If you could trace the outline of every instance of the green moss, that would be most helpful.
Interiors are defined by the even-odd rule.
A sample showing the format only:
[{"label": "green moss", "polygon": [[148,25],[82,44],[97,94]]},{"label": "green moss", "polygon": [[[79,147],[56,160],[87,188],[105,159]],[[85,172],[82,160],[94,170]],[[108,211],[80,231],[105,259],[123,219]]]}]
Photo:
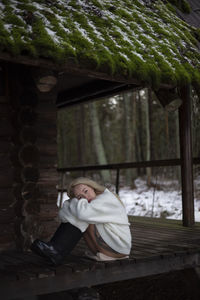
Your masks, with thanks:
[{"label": "green moss", "polygon": [[189,73],[188,73],[186,68],[184,68],[184,65],[181,65],[177,64],[176,69],[176,75],[175,75],[176,77],[178,86],[183,86],[187,85],[191,83],[191,77]]},{"label": "green moss", "polygon": [[[74,0],[65,1],[61,0],[52,6],[51,1],[39,0],[34,1],[24,0],[13,2],[12,7],[9,0],[3,0],[5,8],[2,14],[2,24],[0,21],[0,50],[9,52],[14,55],[21,54],[49,58],[58,63],[71,61],[76,64],[111,74],[119,74],[131,78],[136,78],[146,84],[157,88],[161,82],[177,84],[193,82],[197,85],[199,77],[191,72],[200,64],[200,54],[197,48],[197,41],[200,37],[200,31],[190,27],[174,15],[174,5],[184,5],[185,1],[168,1],[167,6],[165,1],[157,0],[150,6],[144,6],[137,0],[130,0],[105,2],[96,0],[84,1],[85,6]],[[32,21],[27,25],[23,19],[29,11],[33,16]],[[46,29],[47,26],[55,33],[55,40]],[[185,63],[188,58],[192,62],[189,68]],[[9,27],[9,33],[4,28],[4,22]],[[42,5],[39,10],[35,3]],[[195,73],[200,74],[199,68]],[[75,22],[79,23],[77,29]]]},{"label": "green moss", "polygon": [[189,1],[183,0],[168,0],[168,2],[169,2],[173,5],[180,9],[181,11],[185,13],[189,13],[191,12],[191,8],[188,2]]},{"label": "green moss", "polygon": [[97,44],[95,49],[99,54],[99,59],[98,63],[97,68],[99,71],[108,72],[110,74],[114,74],[116,70],[115,57],[109,52],[101,45]]},{"label": "green moss", "polygon": [[10,36],[6,30],[5,29],[2,21],[0,19],[0,50],[3,51],[7,50],[8,51],[10,50],[12,45],[12,40],[11,42]]},{"label": "green moss", "polygon": [[175,14],[176,12],[176,8],[169,3],[167,3],[166,6],[168,9],[170,11]]},{"label": "green moss", "polygon": [[32,45],[36,47],[37,50],[38,48],[38,55],[42,56],[43,57],[49,57],[53,58],[54,61],[58,61],[58,63],[61,59],[61,57],[62,49],[59,49],[59,47],[55,45],[53,41],[47,33],[42,23],[42,20],[38,19],[37,22],[34,23],[33,28],[33,37]]},{"label": "green moss", "polygon": [[24,3],[19,3],[17,4],[17,8],[22,10],[25,11],[26,11],[34,13],[35,11],[35,7],[29,3],[27,1],[23,1],[23,2],[27,2],[26,4]]},{"label": "green moss", "polygon": [[189,1],[183,0],[181,2],[181,10],[185,13],[189,14],[191,12],[191,8],[188,2]]},{"label": "green moss", "polygon": [[15,15],[11,14],[10,14],[6,16],[5,17],[4,21],[9,24],[12,24],[18,26],[24,26],[25,24],[22,20]]},{"label": "green moss", "polygon": [[175,74],[172,68],[167,61],[164,60],[158,53],[154,51],[154,55],[155,59],[157,62],[157,67],[160,69],[161,73],[161,82],[164,82],[170,84],[175,84],[177,83]]},{"label": "green moss", "polygon": [[199,98],[200,101],[200,73],[196,70],[191,70],[192,72],[192,84]]},{"label": "green moss", "polygon": [[6,6],[9,6],[10,2],[9,0],[2,0],[2,4]]},{"label": "green moss", "polygon": [[147,69],[148,67],[148,69],[147,73],[148,72],[150,87],[151,85],[153,89],[156,90],[158,89],[161,83],[161,70],[155,65],[151,63],[149,63]]},{"label": "green moss", "polygon": [[122,18],[124,18],[128,21],[132,21],[132,18],[130,14],[125,11],[127,10],[123,9],[119,9],[115,12]]},{"label": "green moss", "polygon": [[93,2],[93,6],[94,4],[97,8],[102,9],[103,8],[101,3],[99,1],[95,0]]},{"label": "green moss", "polygon": [[200,28],[195,29],[197,28],[193,29],[193,31],[192,32],[196,40],[197,39],[200,43]]}]

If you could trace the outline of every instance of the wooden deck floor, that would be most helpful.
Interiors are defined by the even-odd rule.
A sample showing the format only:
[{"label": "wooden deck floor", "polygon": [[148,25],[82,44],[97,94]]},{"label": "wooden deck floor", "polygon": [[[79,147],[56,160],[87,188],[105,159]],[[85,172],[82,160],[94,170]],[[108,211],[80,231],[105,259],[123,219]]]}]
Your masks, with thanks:
[{"label": "wooden deck floor", "polygon": [[200,223],[198,223],[192,228],[183,227],[181,221],[156,219],[137,217],[130,217],[133,245],[130,259],[126,260],[105,263],[92,261],[84,256],[85,245],[81,241],[74,251],[66,259],[63,265],[56,267],[51,266],[41,258],[29,252],[24,253],[14,252],[5,252],[0,254],[0,294],[2,300],[11,299],[29,296],[57,292],[87,286],[91,286],[105,283],[148,276],[181,269],[197,267],[200,265]]}]

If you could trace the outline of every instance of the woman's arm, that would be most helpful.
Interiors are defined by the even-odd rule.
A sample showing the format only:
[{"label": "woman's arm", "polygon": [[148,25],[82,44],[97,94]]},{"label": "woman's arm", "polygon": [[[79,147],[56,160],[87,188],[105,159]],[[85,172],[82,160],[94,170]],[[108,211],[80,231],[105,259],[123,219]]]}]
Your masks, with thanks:
[{"label": "woman's arm", "polygon": [[129,224],[128,220],[124,206],[120,202],[113,193],[106,189],[103,193],[99,195],[90,203],[85,199],[79,199],[73,198],[70,203],[70,211],[74,216],[83,221],[85,221],[91,224],[104,223],[108,223]]}]

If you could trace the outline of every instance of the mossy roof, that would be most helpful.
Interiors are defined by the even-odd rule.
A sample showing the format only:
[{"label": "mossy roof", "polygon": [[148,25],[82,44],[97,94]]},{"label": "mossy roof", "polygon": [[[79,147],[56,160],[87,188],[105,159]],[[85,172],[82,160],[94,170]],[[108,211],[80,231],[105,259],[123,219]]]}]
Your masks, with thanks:
[{"label": "mossy roof", "polygon": [[154,0],[155,1],[132,0],[62,0],[55,1],[50,0],[1,0],[0,5],[0,51],[8,53],[14,56],[23,55],[34,58],[47,58],[57,64],[72,63],[79,67],[95,70],[113,75],[117,74],[129,78],[136,78],[156,88],[162,83],[179,85],[190,83],[200,87],[200,53],[197,40],[196,30],[177,17],[174,9],[168,1]]}]

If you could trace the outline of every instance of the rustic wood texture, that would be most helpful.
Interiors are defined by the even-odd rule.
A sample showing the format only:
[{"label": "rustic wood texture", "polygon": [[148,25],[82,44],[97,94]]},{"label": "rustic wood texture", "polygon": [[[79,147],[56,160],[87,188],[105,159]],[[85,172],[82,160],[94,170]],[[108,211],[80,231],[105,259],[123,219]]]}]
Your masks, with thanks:
[{"label": "rustic wood texture", "polygon": [[[55,220],[57,216],[57,209],[56,205],[57,193],[56,187],[58,182],[58,174],[56,169],[57,165],[57,142],[56,138],[57,134],[56,124],[57,120],[57,111],[55,106],[57,94],[54,91],[49,93],[38,93],[38,104],[36,108],[37,117],[37,121],[35,125],[35,130],[37,137],[35,145],[39,151],[39,177],[37,183],[39,190],[39,195],[37,196],[37,200],[40,208],[38,214],[38,231],[41,237],[47,238],[51,236],[53,228],[55,230]],[[37,238],[38,235],[32,236]]]},{"label": "rustic wood texture", "polygon": [[0,257],[0,278],[2,283],[0,287],[0,293],[4,300],[10,299],[17,294],[19,298],[37,294],[51,293],[69,289],[76,288],[129,279],[164,273],[170,271],[196,267],[199,263],[200,255],[200,223],[198,223],[192,228],[183,227],[181,221],[157,219],[138,217],[130,217],[132,236],[132,251],[129,259],[112,262],[96,262],[85,257],[84,252],[86,248],[84,242],[81,240],[72,253],[66,257],[64,263],[60,266],[56,267],[49,265],[47,261],[29,252],[22,253],[14,251],[1,252]]},{"label": "rustic wood texture", "polygon": [[13,167],[12,163],[10,159],[10,152],[12,148],[12,140],[13,130],[11,118],[11,113],[12,109],[7,95],[6,94],[0,97],[0,250],[7,249],[12,249],[15,247],[14,238],[14,227],[15,209],[14,205],[15,201],[12,191],[13,183],[15,176],[15,171]]},{"label": "rustic wood texture", "polygon": [[179,109],[179,117],[180,139],[180,145],[181,167],[182,193],[183,218],[183,226],[192,226],[194,223],[194,202],[193,179],[193,166],[192,145],[192,141],[191,118],[191,93],[190,86],[186,86],[181,88],[181,92],[182,104]]}]

